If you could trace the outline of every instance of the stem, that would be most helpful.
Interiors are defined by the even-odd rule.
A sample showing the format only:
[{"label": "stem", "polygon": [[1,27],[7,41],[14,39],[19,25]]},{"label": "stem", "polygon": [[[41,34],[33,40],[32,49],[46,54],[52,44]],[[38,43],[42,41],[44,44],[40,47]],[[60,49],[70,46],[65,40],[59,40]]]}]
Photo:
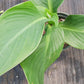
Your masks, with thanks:
[{"label": "stem", "polygon": [[49,24],[48,27],[49,28],[51,29],[52,26]]},{"label": "stem", "polygon": [[50,12],[53,12],[52,8],[52,4],[51,0],[48,0],[48,5]]}]

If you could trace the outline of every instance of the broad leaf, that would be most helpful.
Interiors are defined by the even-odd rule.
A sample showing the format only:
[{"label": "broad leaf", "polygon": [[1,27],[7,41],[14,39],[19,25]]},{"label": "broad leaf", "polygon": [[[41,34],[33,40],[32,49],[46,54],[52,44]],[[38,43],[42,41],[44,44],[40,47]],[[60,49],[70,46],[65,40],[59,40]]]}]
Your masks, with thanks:
[{"label": "broad leaf", "polygon": [[47,68],[59,57],[61,52],[63,48],[64,43],[63,38],[63,32],[61,28],[54,28],[52,27],[48,29],[46,34],[44,36],[39,46],[34,53],[29,56],[26,60],[21,63],[21,65],[23,69],[29,83],[30,84],[42,84],[44,83],[43,79],[44,81],[44,73]]},{"label": "broad leaf", "polygon": [[45,7],[51,11],[52,12],[57,12],[57,9],[63,1],[64,0],[30,0],[37,6],[41,6]]},{"label": "broad leaf", "polygon": [[37,9],[32,3],[33,2],[28,1],[23,3],[22,3],[11,8],[6,11],[0,18],[0,75],[4,74],[6,72],[12,68],[14,67],[21,62],[26,58],[36,49],[40,42],[43,32],[44,22],[45,24],[46,19]]},{"label": "broad leaf", "polygon": [[68,16],[68,17],[65,21],[65,22],[61,24],[61,26],[64,30],[64,36],[65,42],[72,46],[76,48],[83,49],[84,49],[84,15],[72,15]]}]

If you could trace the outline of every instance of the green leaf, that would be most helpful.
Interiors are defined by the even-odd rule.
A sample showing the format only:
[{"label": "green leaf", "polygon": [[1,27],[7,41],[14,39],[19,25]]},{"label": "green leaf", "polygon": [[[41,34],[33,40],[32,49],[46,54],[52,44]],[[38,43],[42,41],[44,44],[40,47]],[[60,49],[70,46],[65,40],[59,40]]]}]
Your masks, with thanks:
[{"label": "green leaf", "polygon": [[52,13],[51,18],[48,19],[48,23],[55,26],[56,27],[58,27],[58,23],[59,25],[58,20],[58,15],[56,13]]},{"label": "green leaf", "polygon": [[1,16],[0,17],[0,75],[4,74],[6,72],[17,65],[18,64],[20,63],[32,53],[33,53],[38,46],[42,37],[44,24],[46,20],[46,17],[43,16],[32,3],[33,2],[28,1],[23,3],[22,3],[13,7],[9,9]]},{"label": "green leaf", "polygon": [[84,49],[84,33],[76,32],[72,31],[64,30],[64,35],[65,37],[64,38],[66,43],[67,43],[73,47],[80,49]]},{"label": "green leaf", "polygon": [[61,26],[64,30],[64,36],[65,42],[72,46],[76,48],[83,49],[84,49],[84,15],[71,15],[69,16],[68,16],[66,20],[64,20],[66,21],[62,23]]},{"label": "green leaf", "polygon": [[52,12],[57,12],[57,9],[64,0],[30,0],[37,6],[41,6],[45,7],[51,11]]},{"label": "green leaf", "polygon": [[63,48],[64,43],[63,38],[64,33],[63,32],[61,28],[55,28],[51,27],[46,31],[48,32],[44,35],[42,40],[40,44],[34,53],[29,56],[26,60],[21,63],[21,65],[23,69],[27,79],[29,83],[30,84],[42,84],[44,83],[43,79],[44,81],[44,73],[47,68],[59,57],[61,52]]}]

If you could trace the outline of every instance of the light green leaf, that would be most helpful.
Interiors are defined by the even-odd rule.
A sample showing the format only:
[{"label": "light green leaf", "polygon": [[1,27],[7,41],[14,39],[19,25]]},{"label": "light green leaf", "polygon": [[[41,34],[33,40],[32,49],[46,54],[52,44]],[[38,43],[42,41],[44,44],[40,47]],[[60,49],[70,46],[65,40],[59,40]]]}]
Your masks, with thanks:
[{"label": "light green leaf", "polygon": [[84,33],[77,32],[66,30],[64,30],[64,35],[65,37],[64,38],[66,43],[67,43],[73,47],[80,49],[84,49]]},{"label": "light green leaf", "polygon": [[47,68],[59,57],[61,52],[63,48],[64,43],[63,38],[64,33],[63,32],[61,28],[55,28],[51,27],[46,31],[48,32],[44,35],[42,40],[39,46],[34,53],[29,56],[26,60],[21,63],[21,65],[23,69],[27,79],[29,83],[30,84],[42,84],[44,83],[43,79],[44,81],[44,73]]},{"label": "light green leaf", "polygon": [[52,13],[51,18],[48,19],[48,23],[54,25],[56,27],[58,27],[58,23],[59,25],[58,20],[58,15],[56,13]]},{"label": "light green leaf", "polygon": [[1,10],[3,11],[0,11],[0,15],[1,14],[5,11]]},{"label": "light green leaf", "polygon": [[62,23],[61,26],[64,30],[64,36],[65,42],[72,46],[76,48],[83,49],[84,49],[84,15],[71,15],[69,16],[68,16],[66,20],[64,20],[66,21]]},{"label": "light green leaf", "polygon": [[57,9],[64,0],[30,0],[37,6],[41,6],[45,7],[51,11],[52,12],[57,12]]},{"label": "light green leaf", "polygon": [[43,33],[43,29],[45,21],[46,21],[46,17],[43,16],[32,3],[33,2],[28,1],[23,3],[22,3],[13,7],[9,9],[1,16],[0,17],[0,75],[4,74],[6,72],[17,65],[18,64],[20,63],[32,53],[33,53],[39,44]]}]

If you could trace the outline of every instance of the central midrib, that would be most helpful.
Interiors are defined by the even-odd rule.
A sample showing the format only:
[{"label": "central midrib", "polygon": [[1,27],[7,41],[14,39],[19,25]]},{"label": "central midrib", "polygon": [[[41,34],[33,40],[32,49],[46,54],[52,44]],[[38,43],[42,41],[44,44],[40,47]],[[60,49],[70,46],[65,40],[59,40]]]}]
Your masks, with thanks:
[{"label": "central midrib", "polygon": [[73,29],[62,27],[64,30],[72,31],[73,32],[84,33],[84,31],[83,30],[79,30]]},{"label": "central midrib", "polygon": [[13,37],[6,43],[6,45],[5,44],[3,48],[0,52],[0,55],[4,50],[4,48],[5,50],[7,46],[8,48],[9,43],[10,44],[17,38],[22,34],[24,33],[22,32],[24,32],[34,24],[42,20],[46,19],[46,17],[40,17],[42,18],[38,18],[38,19],[33,21],[33,22],[29,24],[20,31]]}]

